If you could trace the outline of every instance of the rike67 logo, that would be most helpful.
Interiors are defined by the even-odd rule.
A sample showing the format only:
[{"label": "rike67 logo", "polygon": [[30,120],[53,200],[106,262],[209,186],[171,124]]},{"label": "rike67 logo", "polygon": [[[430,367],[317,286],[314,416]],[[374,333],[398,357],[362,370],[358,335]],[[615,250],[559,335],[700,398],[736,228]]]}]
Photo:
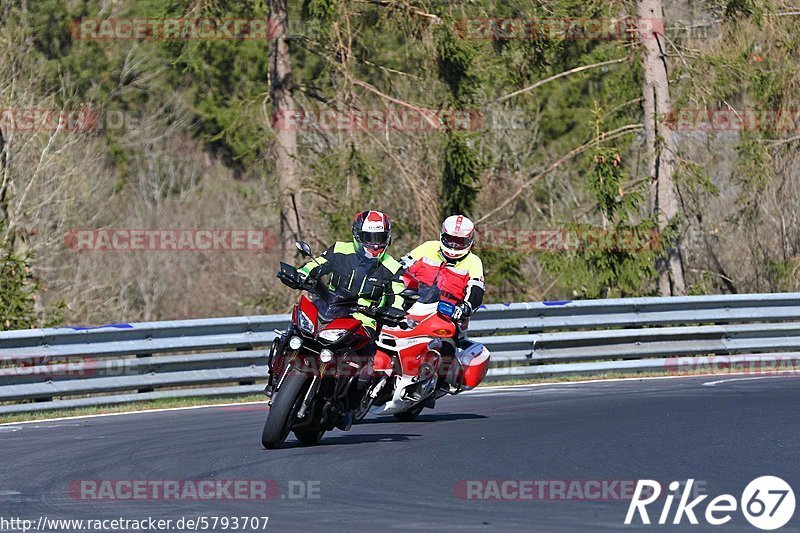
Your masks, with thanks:
[{"label": "rike67 logo", "polygon": [[[705,511],[701,512],[702,504],[709,495],[700,495],[690,500],[694,479],[690,479],[684,484],[674,481],[669,484],[669,491],[663,499],[663,507],[655,523],[662,525],[669,523],[674,525],[681,524],[684,517],[690,524],[699,525],[698,515],[704,519],[706,523],[715,526],[724,525],[731,521],[738,508],[751,525],[762,530],[775,530],[784,526],[791,520],[795,509],[795,496],[791,486],[782,479],[774,476],[762,476],[751,481],[745,488],[739,500],[729,494],[722,494],[705,503]],[[651,525],[651,519],[647,507],[661,498],[662,486],[657,480],[638,480],[624,523],[628,525],[632,524],[637,513],[642,524]],[[678,503],[672,515],[672,505],[677,496]],[[683,485],[683,490],[681,494],[676,493]]]}]

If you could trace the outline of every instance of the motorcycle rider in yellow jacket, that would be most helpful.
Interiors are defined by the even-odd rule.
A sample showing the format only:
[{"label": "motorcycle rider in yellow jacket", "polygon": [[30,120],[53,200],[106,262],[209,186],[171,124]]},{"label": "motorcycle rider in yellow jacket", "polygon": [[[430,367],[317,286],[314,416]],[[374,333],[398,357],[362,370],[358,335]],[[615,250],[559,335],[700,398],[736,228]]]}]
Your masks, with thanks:
[{"label": "motorcycle rider in yellow jacket", "polygon": [[[439,280],[442,297],[457,302],[451,317],[458,327],[458,333],[452,344],[446,342],[442,346],[442,376],[446,371],[455,354],[456,346],[466,341],[466,332],[471,314],[481,306],[485,290],[483,266],[480,258],[471,251],[475,236],[474,223],[464,215],[455,215],[447,218],[443,223],[439,240],[428,241],[420,245],[401,258],[406,274],[421,274],[424,270],[423,278]],[[431,396],[425,407],[433,407],[435,400]],[[439,386],[447,386],[442,377],[439,377]],[[446,268],[448,275],[441,275]]]},{"label": "motorcycle rider in yellow jacket", "polygon": [[452,317],[454,321],[458,322],[469,317],[482,304],[485,288],[483,267],[481,259],[470,251],[474,243],[475,231],[473,222],[464,215],[455,215],[447,218],[442,225],[440,240],[428,241],[420,245],[401,258],[404,268],[408,269],[420,260],[434,268],[447,268],[452,272],[464,276],[463,293],[456,295],[463,301],[457,305]]}]

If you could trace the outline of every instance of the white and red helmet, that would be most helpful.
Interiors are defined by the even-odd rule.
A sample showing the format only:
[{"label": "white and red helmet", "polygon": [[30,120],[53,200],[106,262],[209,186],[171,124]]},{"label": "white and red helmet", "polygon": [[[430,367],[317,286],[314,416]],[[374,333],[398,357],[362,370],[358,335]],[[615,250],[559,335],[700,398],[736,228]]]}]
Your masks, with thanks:
[{"label": "white and red helmet", "polygon": [[388,216],[381,212],[377,211],[365,211],[357,214],[353,222],[352,231],[354,239],[357,245],[367,257],[378,258],[383,254],[391,242],[391,224]]},{"label": "white and red helmet", "polygon": [[475,232],[474,224],[470,219],[463,215],[454,215],[447,218],[443,223],[440,237],[441,251],[446,260],[458,260],[468,255],[474,242]]}]

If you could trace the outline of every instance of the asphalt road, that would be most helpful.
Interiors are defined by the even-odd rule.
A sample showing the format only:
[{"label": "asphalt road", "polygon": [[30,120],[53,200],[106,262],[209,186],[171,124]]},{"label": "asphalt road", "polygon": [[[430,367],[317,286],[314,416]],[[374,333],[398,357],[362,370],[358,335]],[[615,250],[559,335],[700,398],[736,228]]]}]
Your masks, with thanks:
[{"label": "asphalt road", "polygon": [[[691,526],[685,516],[680,526],[643,526],[637,515],[632,526],[623,525],[631,494],[622,495],[622,486],[643,478],[666,482],[694,479],[697,488],[711,497],[729,492],[738,500],[749,481],[763,475],[777,475],[789,483],[800,500],[800,377],[734,379],[730,377],[623,381],[489,389],[440,400],[435,411],[427,411],[416,422],[404,423],[373,415],[347,433],[336,431],[327,434],[320,445],[305,448],[291,437],[284,450],[264,451],[259,440],[267,405],[234,406],[0,426],[3,460],[0,464],[0,531],[15,530],[1,519],[20,518],[123,519],[269,516],[267,531],[601,531],[620,530],[757,531],[737,509],[728,524],[715,528],[702,524],[706,500],[696,507],[701,525]],[[260,499],[190,499],[191,491],[166,499],[153,490],[159,483],[179,481],[181,492],[203,480],[240,481],[240,496]],[[663,497],[648,508],[651,520],[657,521],[665,501]],[[131,485],[117,483],[136,480],[149,486],[132,499]],[[782,531],[800,531],[800,504],[793,518]],[[535,480],[545,489],[523,490],[523,499],[513,490]],[[505,494],[495,492],[491,483],[483,480],[505,480]],[[596,499],[598,483],[605,483],[604,501]],[[270,480],[266,493],[252,480]],[[673,520],[678,495],[667,520]],[[561,486],[573,491],[566,500]]]}]

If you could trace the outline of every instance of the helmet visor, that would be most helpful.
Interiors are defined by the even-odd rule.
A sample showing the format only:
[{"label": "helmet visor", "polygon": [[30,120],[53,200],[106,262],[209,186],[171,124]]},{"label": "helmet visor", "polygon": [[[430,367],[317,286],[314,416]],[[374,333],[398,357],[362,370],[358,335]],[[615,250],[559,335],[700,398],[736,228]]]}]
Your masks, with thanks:
[{"label": "helmet visor", "polygon": [[443,233],[441,236],[441,243],[445,246],[451,249],[456,250],[464,250],[470,247],[473,243],[473,238],[469,237],[461,237],[450,235]]},{"label": "helmet visor", "polygon": [[389,232],[369,232],[363,231],[359,233],[359,240],[362,245],[369,248],[378,249],[387,247],[389,239]]}]

